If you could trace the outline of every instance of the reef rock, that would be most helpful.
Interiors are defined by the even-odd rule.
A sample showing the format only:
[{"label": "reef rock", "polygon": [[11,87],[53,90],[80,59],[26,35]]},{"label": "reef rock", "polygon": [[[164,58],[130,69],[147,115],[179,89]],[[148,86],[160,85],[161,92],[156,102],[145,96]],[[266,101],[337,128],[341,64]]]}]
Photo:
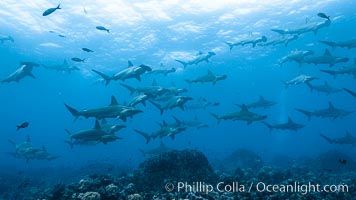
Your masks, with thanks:
[{"label": "reef rock", "polygon": [[131,194],[133,195],[128,195],[127,198],[129,200],[143,200],[143,197],[141,195],[137,194]]},{"label": "reef rock", "polygon": [[166,192],[165,188],[165,184],[170,183],[174,184],[178,182],[195,182],[200,181],[202,182],[213,183],[217,181],[217,177],[204,154],[202,152],[194,150],[183,150],[181,151],[173,151],[164,153],[154,157],[148,159],[139,165],[139,170],[135,174],[133,178],[133,182],[140,191],[162,191]]},{"label": "reef rock", "polygon": [[85,192],[87,193],[82,193],[78,195],[78,199],[83,200],[101,200],[101,195],[97,192]]}]

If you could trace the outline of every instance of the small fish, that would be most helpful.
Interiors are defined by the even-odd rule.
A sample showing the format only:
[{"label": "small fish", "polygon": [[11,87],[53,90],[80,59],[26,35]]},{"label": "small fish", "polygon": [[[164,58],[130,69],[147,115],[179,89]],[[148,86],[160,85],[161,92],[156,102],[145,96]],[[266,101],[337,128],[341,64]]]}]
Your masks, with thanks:
[{"label": "small fish", "polygon": [[58,9],[62,9],[60,7],[60,3],[56,8],[50,8],[45,11],[44,12],[42,15],[43,16],[48,16],[49,15]]},{"label": "small fish", "polygon": [[342,158],[340,158],[339,161],[340,164],[347,164],[347,160]]},{"label": "small fish", "polygon": [[77,62],[84,62],[85,60],[86,59],[82,59],[74,57],[70,60]]},{"label": "small fish", "polygon": [[83,51],[90,52],[95,52],[93,50],[86,48],[82,48]]},{"label": "small fish", "polygon": [[29,122],[25,121],[27,122],[23,122],[21,125],[17,125],[17,131],[23,128],[25,128],[29,126]]},{"label": "small fish", "polygon": [[64,38],[67,36],[60,34],[57,36]]},{"label": "small fish", "polygon": [[96,26],[96,29],[106,31],[109,33],[111,33],[108,31],[110,30],[102,26]]},{"label": "small fish", "polygon": [[324,13],[319,13],[316,15],[322,18],[326,18],[324,19],[330,20],[330,16],[328,16]]}]

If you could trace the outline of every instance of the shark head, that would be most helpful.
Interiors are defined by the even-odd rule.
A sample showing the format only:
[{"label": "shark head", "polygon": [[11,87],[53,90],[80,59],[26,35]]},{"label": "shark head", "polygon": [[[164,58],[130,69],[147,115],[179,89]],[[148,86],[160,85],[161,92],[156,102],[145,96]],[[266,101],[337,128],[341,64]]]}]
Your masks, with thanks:
[{"label": "shark head", "polygon": [[337,57],[336,62],[340,63],[338,62],[348,62],[349,60],[349,58],[345,58],[347,57],[343,58],[338,58]]},{"label": "shark head", "polygon": [[307,50],[306,52],[305,50],[304,56],[313,55],[314,55],[315,52],[311,50]]},{"label": "shark head", "polygon": [[263,120],[267,118],[269,116],[265,115],[258,115],[257,117],[256,115],[257,120]]},{"label": "shark head", "polygon": [[210,56],[213,56],[217,54],[213,52],[208,52],[209,57]]},{"label": "shark head", "polygon": [[142,65],[144,64],[140,65],[140,67],[146,71],[152,71],[152,68],[146,65]]}]

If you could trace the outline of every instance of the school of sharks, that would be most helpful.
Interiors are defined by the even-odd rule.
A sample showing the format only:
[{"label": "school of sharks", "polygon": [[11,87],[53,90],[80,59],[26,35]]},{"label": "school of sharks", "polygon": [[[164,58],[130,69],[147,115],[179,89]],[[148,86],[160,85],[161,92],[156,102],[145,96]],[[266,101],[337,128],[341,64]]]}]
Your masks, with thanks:
[{"label": "school of sharks", "polygon": [[[160,145],[156,148],[147,151],[141,150],[144,154],[157,154],[171,150],[162,141],[165,137],[174,140],[189,129],[201,129],[208,128],[212,125],[199,120],[200,116],[190,119],[181,118],[174,115],[168,116],[173,120],[169,121],[162,119],[155,130],[146,130],[130,126],[126,122],[130,119],[134,120],[137,115],[145,115],[147,108],[153,108],[162,116],[166,117],[169,110],[183,110],[183,112],[195,112],[195,110],[205,110],[206,115],[216,120],[218,126],[227,121],[233,121],[238,126],[250,126],[257,123],[264,124],[267,132],[273,132],[277,130],[283,132],[296,132],[313,123],[313,118],[328,118],[332,120],[324,123],[329,123],[354,115],[355,110],[344,109],[341,103],[328,100],[329,96],[341,93],[348,94],[350,99],[356,100],[356,88],[348,85],[339,88],[335,87],[326,80],[322,80],[318,75],[327,74],[335,80],[340,80],[348,76],[356,78],[356,58],[347,57],[332,53],[335,48],[345,48],[351,51],[356,47],[356,39],[350,38],[343,38],[339,40],[326,40],[314,41],[326,45],[324,50],[310,48],[293,50],[288,54],[275,61],[280,68],[284,68],[293,63],[297,64],[301,69],[306,66],[314,66],[318,69],[318,73],[313,75],[301,72],[288,80],[283,80],[280,84],[284,85],[285,90],[292,90],[296,87],[305,87],[305,95],[311,95],[315,92],[325,93],[325,100],[314,110],[302,107],[294,107],[294,113],[289,113],[286,122],[276,123],[270,118],[268,113],[280,102],[272,99],[268,99],[257,93],[255,102],[238,102],[232,107],[230,112],[214,112],[209,109],[218,108],[221,104],[193,94],[188,92],[191,88],[206,84],[211,88],[211,92],[220,93],[213,88],[219,83],[232,78],[229,74],[218,73],[216,68],[212,68],[206,71],[201,70],[195,77],[182,77],[187,87],[180,87],[173,85],[168,87],[160,85],[155,77],[167,79],[173,74],[188,68],[198,68],[202,66],[209,66],[210,62],[216,58],[218,53],[212,51],[198,52],[192,60],[173,59],[177,67],[167,68],[163,65],[149,66],[145,64],[132,62],[128,59],[127,67],[117,68],[117,72],[113,74],[94,67],[91,70],[92,75],[98,77],[104,91],[111,84],[127,89],[132,99],[121,99],[113,94],[106,105],[98,105],[97,107],[87,108],[72,102],[64,102],[63,107],[73,118],[75,124],[78,118],[86,119],[93,118],[96,123],[84,130],[71,130],[64,128],[63,134],[67,134],[68,138],[65,142],[72,148],[79,146],[91,146],[101,144],[118,143],[125,138],[120,135],[120,131],[130,129],[133,134],[139,134],[147,145],[154,140],[162,140]],[[238,41],[221,41],[230,52],[238,52],[240,47],[261,48],[274,47],[283,48],[297,42],[302,35],[309,34],[316,35],[320,32],[332,31],[333,15],[328,13],[315,12],[316,21],[307,23],[303,26],[284,29],[272,28],[269,35]],[[23,84],[23,79],[37,79],[36,72],[40,70],[51,70],[71,74],[81,70],[80,65],[85,65],[86,59],[77,57],[71,57],[58,64],[39,63],[32,61],[22,61],[12,73],[1,79],[2,87],[11,84]],[[32,145],[29,134],[23,142],[16,142],[9,138],[9,143],[15,150],[8,155],[27,161],[36,160],[53,160],[61,157],[53,154],[44,145],[41,147]],[[345,130],[344,137],[332,137],[333,133],[320,133],[320,139],[332,145],[349,145],[356,146],[356,134]],[[43,17],[60,14],[67,11],[64,4],[43,11]],[[124,81],[130,79],[134,80],[139,84],[149,76],[154,77],[151,85],[134,86]],[[0,40],[1,44],[7,44],[16,43],[16,39],[11,36],[1,36]],[[19,132],[31,125],[31,121],[21,122],[14,130]],[[100,25],[92,28],[99,32],[111,34],[110,28]],[[95,48],[82,47],[82,51],[87,53],[89,57],[97,52]],[[291,117],[299,114],[304,116],[308,123],[299,122]],[[147,123],[152,123],[149,116],[147,116]],[[57,36],[65,38],[66,36],[60,34]]]}]

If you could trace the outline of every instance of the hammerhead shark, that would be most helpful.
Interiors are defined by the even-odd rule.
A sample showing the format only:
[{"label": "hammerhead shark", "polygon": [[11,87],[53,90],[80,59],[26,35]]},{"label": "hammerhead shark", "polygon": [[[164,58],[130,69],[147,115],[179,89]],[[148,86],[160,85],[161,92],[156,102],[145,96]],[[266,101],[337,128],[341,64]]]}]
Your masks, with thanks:
[{"label": "hammerhead shark", "polygon": [[338,138],[335,138],[333,139],[322,134],[319,135],[324,138],[326,140],[331,144],[338,144],[342,145],[345,144],[349,144],[353,146],[356,146],[356,137],[355,137],[348,132],[346,132],[346,135],[342,137]]}]

